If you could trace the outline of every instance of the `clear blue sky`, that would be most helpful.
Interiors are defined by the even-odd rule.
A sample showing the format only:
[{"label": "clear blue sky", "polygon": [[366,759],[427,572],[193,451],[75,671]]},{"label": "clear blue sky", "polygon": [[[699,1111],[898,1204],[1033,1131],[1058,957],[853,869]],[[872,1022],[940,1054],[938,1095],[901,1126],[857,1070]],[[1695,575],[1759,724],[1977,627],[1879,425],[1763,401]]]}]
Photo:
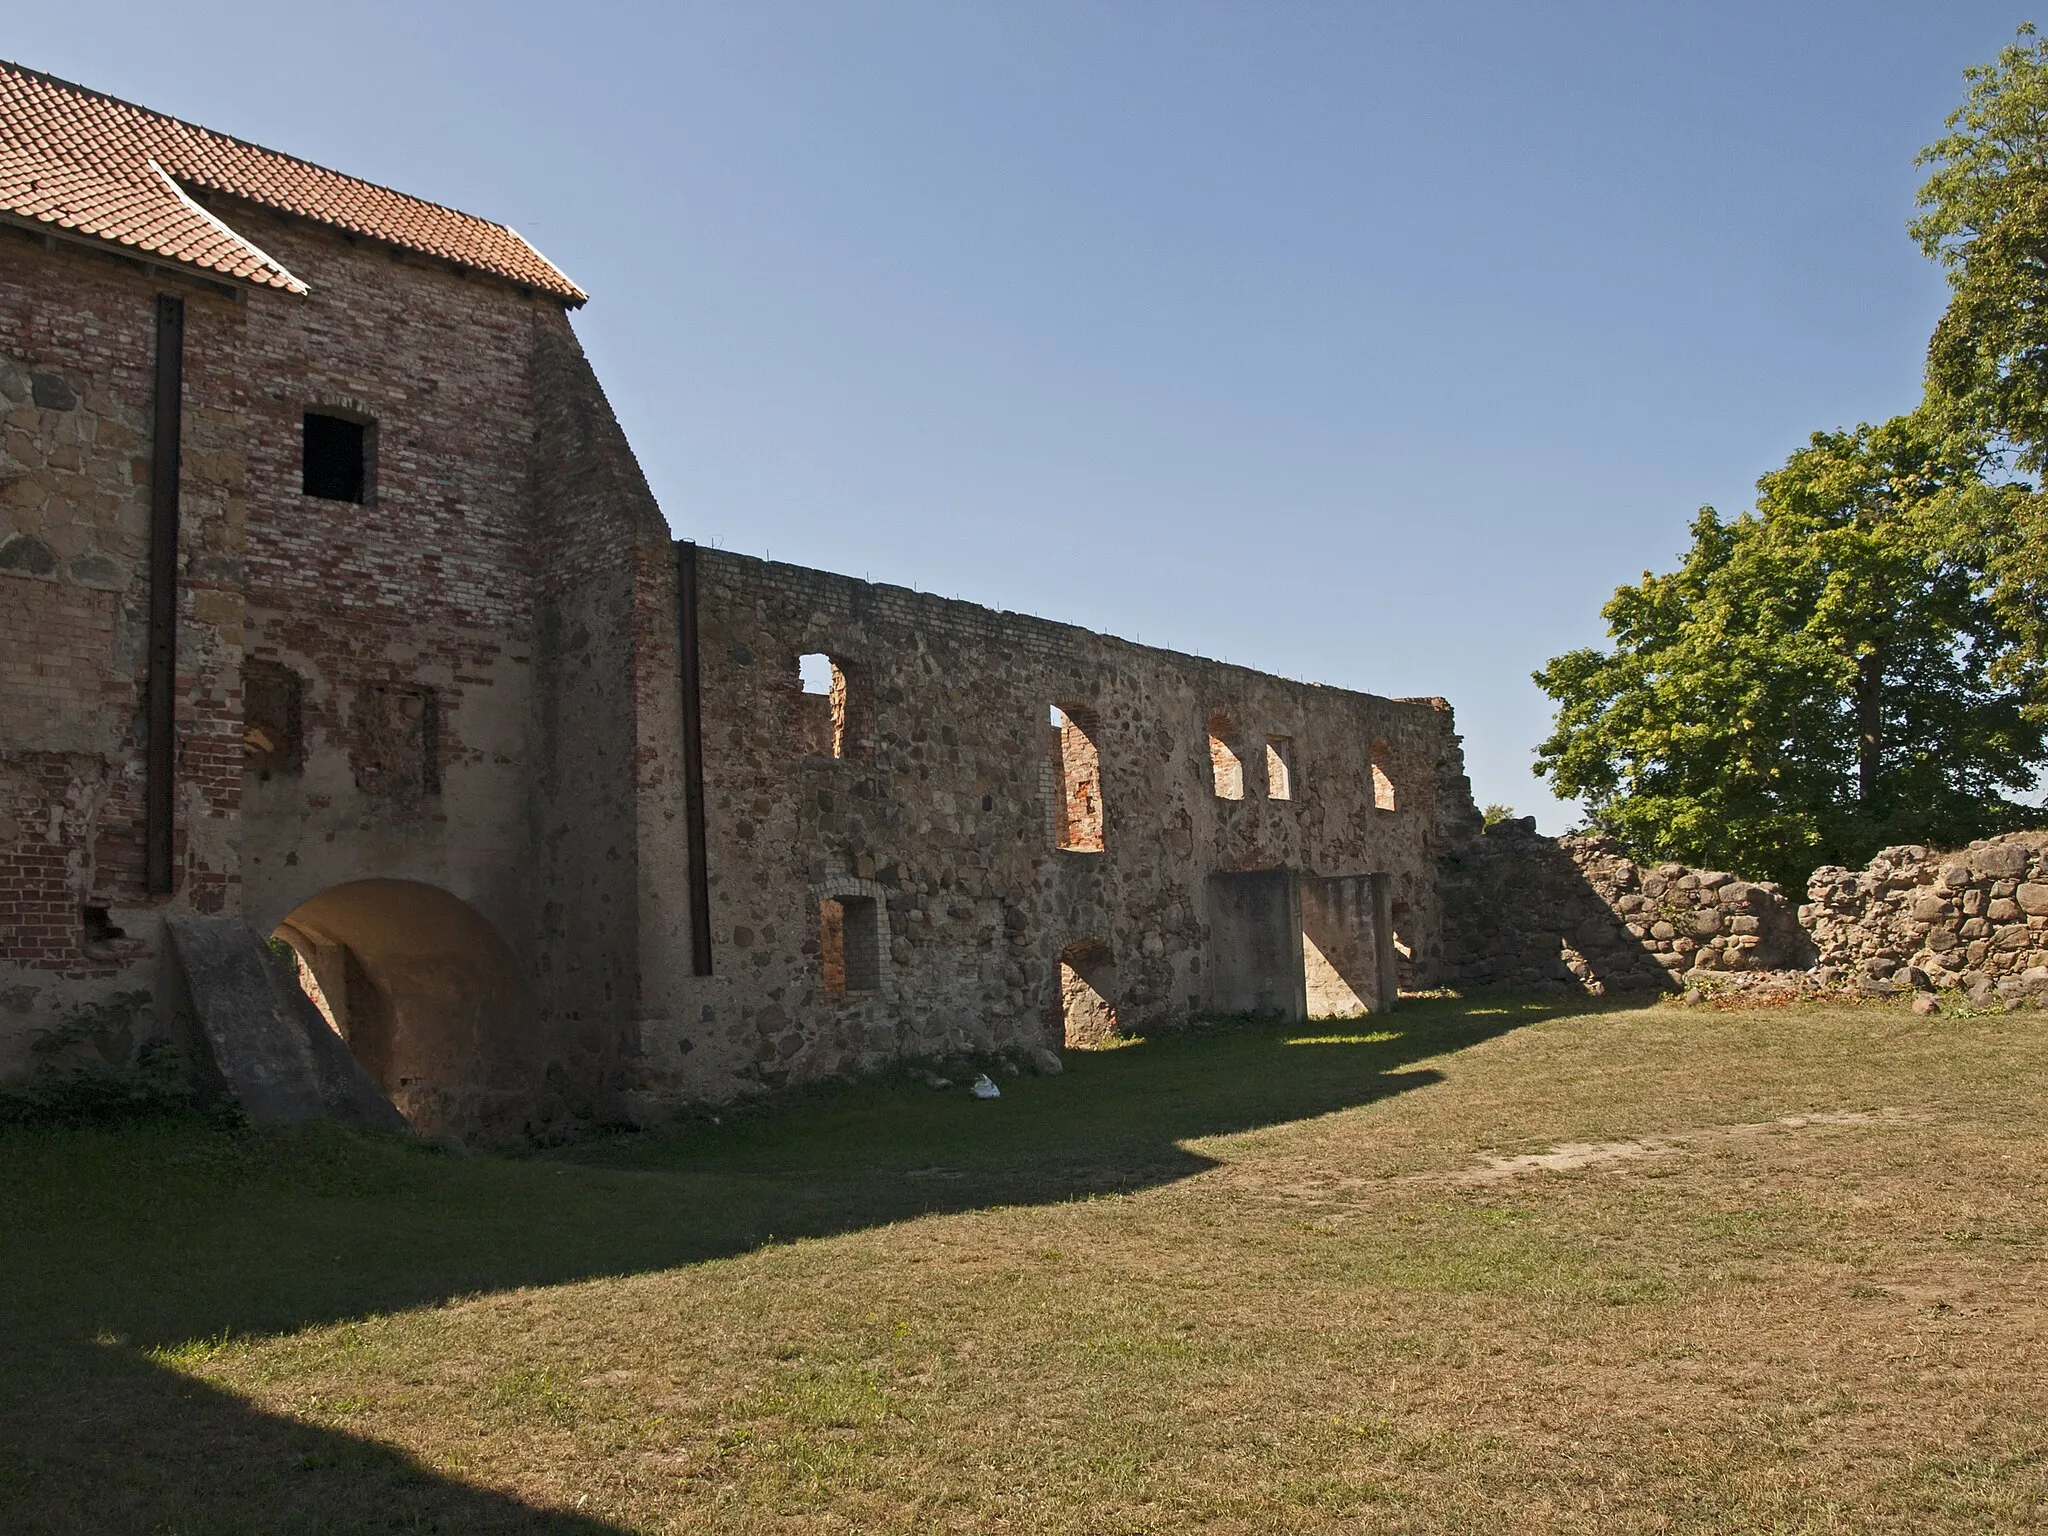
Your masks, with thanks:
[{"label": "clear blue sky", "polygon": [[1963,67],[1992,57],[2028,12],[1979,2],[1334,4],[1334,0],[946,3],[400,4],[300,7],[102,2],[7,8],[0,55],[516,226],[595,296],[576,322],[673,525],[694,539],[1045,615],[1309,679],[1456,704],[1477,794],[1570,824],[1527,766],[1549,712],[1527,674],[1554,653],[1602,638],[1598,609],[1614,586],[1671,565],[1698,504],[1733,512],[1806,433],[1909,409],[1943,285],[1903,234],[1919,178],[1911,159],[1961,97]]}]

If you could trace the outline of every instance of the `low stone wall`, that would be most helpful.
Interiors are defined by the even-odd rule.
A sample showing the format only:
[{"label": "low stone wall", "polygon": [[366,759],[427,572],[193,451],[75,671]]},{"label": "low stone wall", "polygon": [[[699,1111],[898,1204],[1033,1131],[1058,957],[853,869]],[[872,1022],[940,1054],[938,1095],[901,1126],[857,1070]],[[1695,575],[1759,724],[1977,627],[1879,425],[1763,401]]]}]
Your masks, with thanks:
[{"label": "low stone wall", "polygon": [[1828,865],[1814,872],[1799,919],[1817,943],[1822,979],[1857,979],[1919,989],[1961,987],[1982,1002],[1993,996],[2048,992],[2048,831],[2032,831],[1981,841],[1951,854],[1912,845],[1884,849],[1863,872]]},{"label": "low stone wall", "polygon": [[1496,824],[1448,853],[1439,864],[1444,906],[1443,981],[1457,987],[1575,985],[1591,992],[1693,986],[1707,973],[1769,973],[1796,991],[1964,989],[1978,1002],[2033,995],[2048,1001],[2048,830],[2009,834],[1948,854],[1913,845],[1883,849],[1862,872],[1826,866],[1811,876],[1807,903],[1795,909],[1778,885],[1672,863],[1640,867],[1604,835],[1539,836],[1526,818]]},{"label": "low stone wall", "polygon": [[1668,988],[1690,971],[1734,972],[1796,968],[1810,964],[1815,952],[1779,886],[1673,863],[1644,867],[1623,855],[1612,839],[1594,833],[1549,839],[1536,834],[1532,817],[1498,823],[1442,860],[1445,924],[1445,979],[1453,986],[1576,984],[1594,993]]}]

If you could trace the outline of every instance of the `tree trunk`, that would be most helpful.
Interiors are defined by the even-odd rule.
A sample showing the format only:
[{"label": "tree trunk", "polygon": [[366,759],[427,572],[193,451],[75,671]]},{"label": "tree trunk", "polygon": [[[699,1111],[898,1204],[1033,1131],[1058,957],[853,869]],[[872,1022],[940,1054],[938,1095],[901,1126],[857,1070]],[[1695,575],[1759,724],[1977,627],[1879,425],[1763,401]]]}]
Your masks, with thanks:
[{"label": "tree trunk", "polygon": [[1882,647],[1875,647],[1859,658],[1856,694],[1857,721],[1859,737],[1858,772],[1858,800],[1866,809],[1873,804],[1877,793],[1881,761],[1884,652]]}]

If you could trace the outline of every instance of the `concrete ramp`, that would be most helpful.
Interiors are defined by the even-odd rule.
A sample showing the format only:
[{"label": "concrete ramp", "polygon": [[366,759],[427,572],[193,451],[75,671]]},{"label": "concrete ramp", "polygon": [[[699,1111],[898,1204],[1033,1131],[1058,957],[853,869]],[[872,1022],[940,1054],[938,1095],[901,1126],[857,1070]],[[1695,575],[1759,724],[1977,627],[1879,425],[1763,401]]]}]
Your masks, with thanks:
[{"label": "concrete ramp", "polygon": [[261,1123],[287,1124],[325,1117],[358,1129],[404,1131],[407,1124],[323,1018],[261,936],[242,918],[178,916],[166,920],[199,1029],[218,1074],[251,1118]]}]

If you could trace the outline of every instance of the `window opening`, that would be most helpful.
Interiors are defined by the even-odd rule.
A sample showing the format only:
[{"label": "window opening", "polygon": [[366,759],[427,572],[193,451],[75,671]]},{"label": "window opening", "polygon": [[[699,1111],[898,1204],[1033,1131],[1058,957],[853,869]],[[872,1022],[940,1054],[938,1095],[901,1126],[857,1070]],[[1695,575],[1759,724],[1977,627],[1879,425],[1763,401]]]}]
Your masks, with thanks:
[{"label": "window opening", "polygon": [[844,896],[823,899],[820,903],[820,946],[825,988],[829,994],[842,996],[879,991],[881,970],[880,915],[875,897]]},{"label": "window opening", "polygon": [[1231,800],[1242,800],[1245,793],[1243,764],[1239,753],[1237,731],[1228,713],[1217,711],[1210,715],[1208,723],[1208,738],[1214,793],[1216,797]]},{"label": "window opening", "polygon": [[373,481],[371,466],[374,427],[370,424],[326,413],[307,411],[303,417],[302,491],[306,496],[361,505],[368,502]]},{"label": "window opening", "polygon": [[1282,736],[1268,736],[1266,746],[1267,796],[1272,800],[1291,800],[1293,796],[1293,746],[1290,738]]},{"label": "window opening", "polygon": [[1386,740],[1373,741],[1370,751],[1370,764],[1375,808],[1385,811],[1396,810],[1395,786],[1389,768],[1391,754]]},{"label": "window opening", "polygon": [[1093,716],[1083,709],[1054,706],[1050,711],[1055,787],[1056,846],[1065,851],[1101,853],[1104,849],[1104,813],[1101,795],[1100,762]]},{"label": "window opening", "polygon": [[1395,957],[1395,969],[1399,987],[1412,989],[1416,984],[1413,947],[1407,935],[1411,932],[1411,909],[1407,901],[1393,900],[1390,904],[1390,926],[1392,930],[1392,946]]},{"label": "window opening", "polygon": [[837,659],[823,653],[807,653],[798,657],[798,725],[800,750],[808,755],[841,759],[854,756],[864,737],[864,710],[855,675]]}]

